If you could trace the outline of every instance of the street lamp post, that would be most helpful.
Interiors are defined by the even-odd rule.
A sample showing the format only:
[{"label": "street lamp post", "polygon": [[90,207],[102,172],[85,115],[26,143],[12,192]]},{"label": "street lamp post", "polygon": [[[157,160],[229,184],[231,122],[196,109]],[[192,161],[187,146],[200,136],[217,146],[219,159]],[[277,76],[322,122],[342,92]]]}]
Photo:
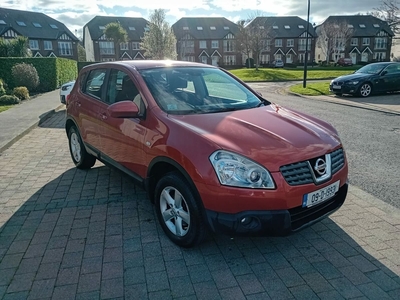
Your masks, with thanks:
[{"label": "street lamp post", "polygon": [[308,38],[309,32],[309,25],[310,7],[310,0],[308,0],[308,6],[307,19],[307,23],[306,40],[306,45],[304,63],[304,69],[303,84],[303,88],[306,88],[307,69],[308,54],[308,50],[309,36]]}]

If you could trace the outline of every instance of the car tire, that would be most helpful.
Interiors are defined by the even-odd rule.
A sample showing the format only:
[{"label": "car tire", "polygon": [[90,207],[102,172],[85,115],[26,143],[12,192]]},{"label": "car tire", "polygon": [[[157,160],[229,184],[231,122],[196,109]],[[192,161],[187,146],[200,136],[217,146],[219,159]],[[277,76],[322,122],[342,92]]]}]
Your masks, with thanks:
[{"label": "car tire", "polygon": [[370,83],[365,83],[361,85],[358,91],[358,95],[362,97],[367,97],[371,95],[372,91],[372,87]]},{"label": "car tire", "polygon": [[179,246],[189,248],[197,245],[202,242],[206,235],[207,230],[203,215],[203,209],[197,197],[187,181],[177,172],[170,172],[163,176],[158,182],[155,189],[155,206],[158,219],[163,230],[170,240]]},{"label": "car tire", "polygon": [[95,164],[96,160],[94,156],[89,154],[86,150],[79,133],[76,127],[72,126],[69,130],[68,135],[69,142],[69,146],[71,157],[76,167],[80,169],[89,169]]}]

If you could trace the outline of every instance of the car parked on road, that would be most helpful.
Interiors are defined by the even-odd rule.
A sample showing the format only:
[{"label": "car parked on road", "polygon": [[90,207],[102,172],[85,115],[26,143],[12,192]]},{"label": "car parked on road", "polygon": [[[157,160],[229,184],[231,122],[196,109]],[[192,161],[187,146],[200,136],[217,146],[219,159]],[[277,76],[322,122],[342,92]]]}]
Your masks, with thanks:
[{"label": "car parked on road", "polygon": [[356,71],[352,74],[341,76],[331,81],[330,86],[330,91],[335,94],[340,96],[346,94],[358,95],[362,97],[369,97],[372,93],[387,92],[400,91],[400,62],[379,62],[377,63],[372,63],[365,66]]},{"label": "car parked on road", "polygon": [[279,60],[274,60],[272,63],[273,67],[276,68],[282,68],[284,67],[284,63],[283,61],[278,59]]},{"label": "car parked on road", "polygon": [[60,88],[60,101],[61,103],[66,104],[66,100],[68,97],[75,83],[75,81],[70,81],[68,82],[63,84]]},{"label": "car parked on road", "polygon": [[213,66],[189,62],[144,60],[100,63],[84,67],[81,71],[67,102],[66,130],[72,160],[79,169],[88,169],[94,166],[96,159],[115,167],[129,175],[144,187],[155,206],[159,221],[166,235],[176,244],[185,247],[191,247],[201,242],[209,230],[226,234],[253,235],[286,235],[299,230],[324,218],[341,207],[347,195],[348,166],[344,150],[337,131],[328,123],[303,113],[285,108],[268,101],[246,84],[224,70]]},{"label": "car parked on road", "polygon": [[353,62],[351,58],[347,58],[341,57],[343,58],[339,58],[337,62],[337,65],[342,66],[352,66],[353,64]]}]

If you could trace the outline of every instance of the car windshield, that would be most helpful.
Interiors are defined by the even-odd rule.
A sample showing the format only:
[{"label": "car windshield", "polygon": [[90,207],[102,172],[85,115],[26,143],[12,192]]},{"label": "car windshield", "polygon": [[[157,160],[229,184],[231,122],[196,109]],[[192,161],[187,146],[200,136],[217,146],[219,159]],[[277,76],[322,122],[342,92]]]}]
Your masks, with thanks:
[{"label": "car windshield", "polygon": [[249,90],[239,82],[221,70],[216,68],[204,67],[167,67],[165,68],[160,68],[141,70],[140,72],[154,98],[160,107],[166,112],[172,114],[197,114],[222,112],[253,108],[268,103]]},{"label": "car windshield", "polygon": [[370,64],[361,68],[354,73],[356,73],[376,74],[380,73],[383,69],[385,66],[385,64]]}]

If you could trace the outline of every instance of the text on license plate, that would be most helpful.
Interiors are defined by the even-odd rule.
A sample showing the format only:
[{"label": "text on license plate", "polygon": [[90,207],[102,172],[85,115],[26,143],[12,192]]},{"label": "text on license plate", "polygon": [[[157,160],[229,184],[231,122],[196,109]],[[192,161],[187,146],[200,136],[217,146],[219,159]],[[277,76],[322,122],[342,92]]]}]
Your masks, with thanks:
[{"label": "text on license plate", "polygon": [[332,198],[339,189],[340,181],[337,181],[337,182],[318,190],[311,193],[305,194],[303,197],[303,202],[302,206],[305,207],[310,207],[316,205],[329,199]]},{"label": "text on license plate", "polygon": [[335,89],[341,89],[341,86],[333,85],[332,88]]}]

